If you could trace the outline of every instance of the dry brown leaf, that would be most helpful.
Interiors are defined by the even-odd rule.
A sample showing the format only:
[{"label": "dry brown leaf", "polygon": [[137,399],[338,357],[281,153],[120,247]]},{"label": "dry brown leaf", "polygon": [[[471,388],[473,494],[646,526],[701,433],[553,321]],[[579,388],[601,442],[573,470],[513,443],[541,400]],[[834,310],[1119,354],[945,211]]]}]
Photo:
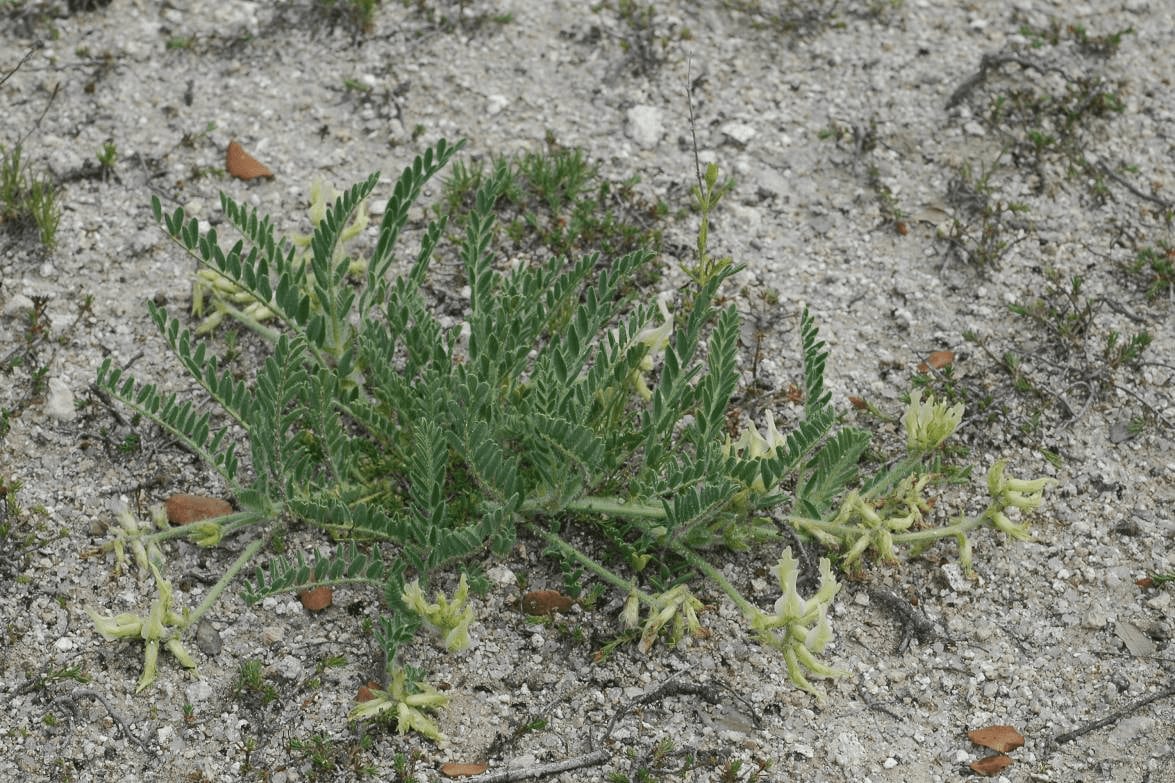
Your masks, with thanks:
[{"label": "dry brown leaf", "polygon": [[556,612],[567,612],[574,603],[574,600],[554,590],[539,590],[526,593],[522,596],[521,606],[524,613],[534,616],[541,616],[550,615]]},{"label": "dry brown leaf", "polygon": [[968,736],[974,743],[1004,753],[1023,746],[1025,741],[1024,736],[1013,727],[1008,725],[994,725],[983,728],[969,731]]},{"label": "dry brown leaf", "polygon": [[374,681],[369,681],[369,682],[359,687],[356,698],[356,701],[361,703],[364,702],[369,701],[375,698],[373,691],[380,689],[380,685]]},{"label": "dry brown leaf", "polygon": [[441,773],[448,777],[453,778],[479,775],[487,770],[488,765],[480,763],[446,763],[441,765],[440,769]]},{"label": "dry brown leaf", "polygon": [[920,363],[917,368],[919,373],[925,374],[931,369],[941,369],[953,363],[956,355],[950,351],[935,351],[928,356],[926,362]]},{"label": "dry brown leaf", "polygon": [[184,525],[203,520],[231,514],[233,510],[231,504],[221,499],[195,495],[176,494],[169,497],[165,502],[165,508],[168,520],[173,524]]},{"label": "dry brown leaf", "polygon": [[977,773],[984,776],[994,776],[1012,764],[1013,760],[1008,756],[1000,753],[973,762],[969,765],[972,770]]},{"label": "dry brown leaf", "polygon": [[229,143],[226,153],[226,169],[229,174],[243,180],[250,180],[258,178],[270,178],[274,176],[270,169],[247,153],[240,144],[234,140]]},{"label": "dry brown leaf", "polygon": [[788,400],[793,403],[799,403],[803,402],[804,396],[803,390],[797,385],[791,382],[786,391],[786,395]]},{"label": "dry brown leaf", "polygon": [[861,410],[868,410],[868,403],[861,397],[855,396],[851,396],[848,398],[851,405],[855,408]]},{"label": "dry brown leaf", "polygon": [[303,591],[298,593],[298,597],[305,609],[311,612],[319,612],[332,605],[333,601],[333,589],[328,586],[320,586],[318,587]]}]

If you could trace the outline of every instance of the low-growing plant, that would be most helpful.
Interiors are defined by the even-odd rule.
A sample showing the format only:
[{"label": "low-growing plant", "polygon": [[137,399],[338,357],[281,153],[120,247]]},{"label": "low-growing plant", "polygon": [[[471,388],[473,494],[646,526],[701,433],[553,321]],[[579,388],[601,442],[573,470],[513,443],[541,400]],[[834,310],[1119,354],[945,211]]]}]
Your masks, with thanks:
[{"label": "low-growing plant", "polygon": [[98,152],[96,156],[102,177],[107,178],[113,173],[118,154],[116,144],[112,141],[106,141],[103,146]]},{"label": "low-growing plant", "polygon": [[480,187],[492,177],[503,177],[496,222],[499,232],[512,242],[507,249],[511,255],[538,252],[543,255],[576,256],[592,250],[607,256],[619,256],[641,247],[659,251],[661,242],[660,220],[668,213],[667,205],[645,203],[635,191],[636,177],[617,182],[601,176],[599,164],[590,160],[582,150],[563,148],[550,136],[545,151],[528,151],[512,158],[495,157],[487,164],[455,161],[445,182],[443,203],[436,208],[437,213],[451,216],[455,230],[464,231],[464,221]]},{"label": "low-growing plant", "polygon": [[21,230],[27,227],[35,228],[40,242],[47,249],[52,249],[56,243],[56,231],[60,221],[61,211],[57,200],[58,188],[47,176],[31,173],[27,164],[22,161],[22,145],[18,144],[10,151],[0,145],[0,225],[12,230]]},{"label": "low-growing plant", "polygon": [[1146,295],[1150,299],[1157,299],[1165,296],[1170,297],[1175,287],[1175,247],[1161,240],[1156,246],[1149,246],[1139,249],[1132,261],[1126,265],[1129,272],[1144,282]]},{"label": "low-growing plant", "polygon": [[356,30],[363,33],[369,33],[373,31],[375,26],[375,16],[381,0],[317,0],[317,4],[332,23],[334,16],[342,16]]},{"label": "low-growing plant", "polygon": [[948,243],[948,254],[981,268],[995,269],[1016,244],[1028,236],[1026,221],[1022,217],[1029,209],[1024,202],[1002,198],[993,177],[1001,168],[1002,153],[994,162],[975,171],[970,164],[963,164],[948,185],[947,200],[952,212],[949,227],[939,228],[939,237]]},{"label": "low-growing plant", "polygon": [[509,12],[494,12],[478,13],[474,11],[472,0],[401,0],[402,5],[413,10],[417,16],[425,20],[427,24],[447,32],[460,29],[469,32],[475,32],[491,23],[495,25],[504,25],[513,21],[513,14]]},{"label": "low-growing plant", "polygon": [[[148,311],[182,365],[215,403],[221,415],[128,377],[109,359],[99,368],[98,387],[162,427],[221,475],[241,510],[182,528],[137,526],[127,513],[108,548],[131,548],[141,571],[152,575],[159,593],[148,616],[92,617],[108,638],[138,638],[148,646],[143,685],[153,678],[161,644],[185,665],[193,664],[179,641],[271,539],[299,522],[344,538],[330,551],[275,557],[256,571],[244,594],[248,601],[322,585],[369,587],[381,593],[385,608],[374,630],[387,661],[386,682],[352,712],[353,719],[379,717],[437,740],[441,733],[427,714],[447,701],[397,656],[425,625],[450,650],[468,646],[475,608],[463,577],[450,598],[435,586],[453,583],[448,573],[512,551],[520,535],[624,597],[620,625],[639,631],[639,648],[702,633],[698,589],[706,582],[735,604],[753,635],[782,654],[794,684],[816,693],[806,677],[841,673],[816,658],[832,639],[827,610],[840,588],[828,559],[820,561],[818,593],[805,599],[798,592],[799,565],[788,548],[774,567],[779,587],[769,611],[744,594],[715,563],[723,550],[743,550],[778,537],[771,511],[781,509],[797,531],[838,552],[841,566],[856,570],[870,557],[892,560],[904,546],[917,552],[943,539],[956,542],[963,567],[971,571],[971,532],[986,526],[1020,539],[1029,535],[1015,515],[1039,506],[1047,479],[1015,481],[999,462],[989,470],[987,509],[936,526],[925,493],[940,471],[941,447],[961,421],[962,409],[913,394],[905,414],[906,454],[860,481],[857,464],[869,441],[867,432],[841,425],[823,381],[828,354],[808,311],[800,313],[803,411],[784,434],[768,411],[763,432],[751,422],[732,438],[726,419],[736,387],[739,316],[733,304],[719,305],[719,288],[738,268],[723,264],[691,289],[688,315],[675,314],[668,302],[632,304],[621,292],[654,254],[641,248],[607,260],[595,255],[517,263],[503,272],[494,256],[494,211],[509,177],[500,167],[480,184],[454,258],[470,288],[463,320],[445,325],[430,308],[425,285],[447,229],[444,215],[423,230],[419,252],[396,270],[395,244],[421,191],[461,147],[440,141],[403,170],[385,206],[375,246],[352,285],[355,259],[339,250],[363,203],[378,186],[378,173],[347,190],[326,207],[302,256],[296,242],[276,238],[273,221],[223,194],[224,220],[244,237],[225,249],[215,227],[204,230],[180,208],[168,214],[154,198],[153,215],[184,250],[271,313],[274,326],[258,329],[273,348],[252,381],[237,380],[182,322],[151,302]],[[158,543],[178,535],[208,547],[234,536],[252,538],[192,612],[174,609]],[[229,434],[236,425],[248,434],[245,454]]]}]

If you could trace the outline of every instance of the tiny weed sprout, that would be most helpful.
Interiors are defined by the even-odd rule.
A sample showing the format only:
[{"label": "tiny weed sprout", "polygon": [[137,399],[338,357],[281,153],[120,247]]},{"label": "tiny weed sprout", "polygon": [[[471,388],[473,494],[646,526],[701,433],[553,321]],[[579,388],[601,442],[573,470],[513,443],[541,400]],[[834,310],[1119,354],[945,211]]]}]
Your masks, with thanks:
[{"label": "tiny weed sprout", "polygon": [[[768,613],[712,562],[719,550],[749,551],[777,540],[780,514],[800,534],[838,552],[842,568],[861,569],[869,556],[893,561],[904,546],[916,552],[942,539],[957,544],[963,565],[971,567],[969,533],[982,526],[1022,538],[1024,524],[1008,518],[1037,508],[1047,480],[1017,481],[999,464],[989,477],[990,506],[984,513],[935,526],[924,491],[943,476],[944,442],[961,424],[963,409],[913,394],[904,418],[908,452],[873,476],[858,476],[870,434],[843,424],[823,383],[828,353],[806,308],[798,315],[804,385],[795,414],[768,413],[732,440],[727,427],[738,380],[739,316],[733,304],[720,305],[720,288],[738,267],[707,255],[708,214],[725,191],[716,166],[708,167],[695,192],[703,217],[689,291],[633,304],[639,275],[655,254],[640,248],[611,257],[495,259],[495,216],[513,175],[505,165],[480,176],[469,210],[451,219],[460,229],[454,250],[443,239],[453,210],[442,211],[421,233],[419,251],[403,260],[395,246],[425,185],[461,147],[440,141],[403,170],[390,193],[370,250],[362,247],[378,173],[340,193],[319,182],[310,191],[311,236],[278,238],[271,219],[222,194],[224,220],[243,237],[225,248],[217,231],[153,199],[154,218],[199,267],[193,304],[196,332],[152,303],[147,308],[171,350],[219,412],[136,381],[106,359],[98,373],[99,388],[168,432],[222,477],[240,510],[193,526],[170,528],[163,519],[142,524],[124,509],[110,545],[120,567],[129,548],[140,574],[152,576],[159,592],[147,614],[90,615],[106,638],[141,639],[148,649],[140,690],[155,678],[158,650],[165,646],[184,667],[195,665],[179,642],[246,566],[256,570],[244,593],[247,602],[324,585],[374,590],[383,600],[382,616],[372,626],[386,662],[386,687],[351,711],[352,719],[391,718],[399,729],[440,741],[442,734],[428,714],[446,701],[397,655],[427,625],[452,652],[475,644],[471,587],[487,556],[509,556],[520,536],[555,557],[577,594],[597,598],[610,588],[623,600],[621,636],[650,654],[657,642],[705,636],[702,596],[719,592],[737,607],[751,633],[784,656],[791,682],[815,694],[809,679],[842,673],[820,660],[833,638],[827,612],[839,589],[826,558],[815,596],[798,595],[796,559],[787,550],[775,566],[782,594]],[[211,548],[237,537],[248,542],[192,612],[173,611],[162,544],[178,536]],[[253,378],[239,379],[200,338],[226,316],[248,326],[270,346]],[[459,321],[439,319],[428,277],[436,264],[468,284],[468,304]],[[325,552],[287,552],[293,523],[318,528],[336,540]],[[245,460],[231,432],[244,431]]]}]

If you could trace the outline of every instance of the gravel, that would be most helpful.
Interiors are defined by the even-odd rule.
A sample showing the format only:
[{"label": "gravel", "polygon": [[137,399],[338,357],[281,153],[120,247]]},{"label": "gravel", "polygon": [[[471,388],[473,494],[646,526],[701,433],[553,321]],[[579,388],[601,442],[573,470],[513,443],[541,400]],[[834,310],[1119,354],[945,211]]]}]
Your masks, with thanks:
[{"label": "gravel", "polygon": [[[43,296],[51,339],[38,349],[48,371],[38,393],[28,365],[0,375],[0,410],[15,411],[0,442],[0,474],[27,512],[3,544],[0,780],[353,780],[369,764],[376,780],[395,780],[399,756],[419,781],[439,779],[445,761],[543,766],[602,750],[596,764],[550,776],[564,782],[633,775],[663,740],[704,762],[684,780],[716,780],[728,761],[775,781],[955,781],[970,776],[967,764],[986,755],[966,731],[1010,723],[1028,738],[998,780],[1175,782],[1172,589],[1140,589],[1137,578],[1175,569],[1175,455],[1169,425],[1127,426],[1151,409],[1170,422],[1175,339],[1168,298],[1150,302],[1123,268],[1137,245],[1173,241],[1159,202],[1173,199],[1175,6],[1161,2],[839,3],[759,3],[671,0],[659,4],[648,36],[609,4],[507,1],[463,3],[381,4],[372,34],[359,34],[316,4],[137,0],[65,4],[33,1],[0,5],[0,75],[42,44],[0,87],[0,144],[24,142],[25,158],[63,184],[57,249],[44,253],[27,234],[0,233],[0,358],[22,347],[27,313]],[[947,546],[898,567],[874,566],[869,585],[847,583],[832,615],[837,638],[825,658],[851,676],[821,683],[824,703],[789,685],[782,659],[749,638],[733,608],[703,589],[709,637],[646,655],[626,646],[598,664],[591,653],[616,633],[617,597],[538,626],[519,615],[516,573],[536,587],[560,587],[560,573],[530,545],[491,567],[471,650],[449,657],[422,639],[404,654],[452,698],[438,719],[449,741],[441,746],[346,723],[357,689],[380,669],[363,620],[377,616],[377,595],[337,590],[334,607],[310,616],[292,596],[248,606],[230,589],[188,646],[199,662],[198,680],[161,655],[159,681],[136,696],[142,647],[102,640],[85,612],[145,611],[150,597],[140,576],[86,553],[106,539],[120,502],[141,516],[172,493],[224,494],[211,473],[157,433],[135,449],[118,448],[130,430],[89,389],[104,357],[170,389],[189,388],[146,315],[146,299],[188,305],[193,266],[150,225],[151,194],[217,222],[219,188],[275,215],[282,230],[304,230],[305,188],[319,174],[341,187],[381,167],[387,179],[436,138],[467,138],[466,160],[543,148],[546,136],[582,149],[616,180],[639,173],[641,195],[685,208],[695,169],[686,88],[690,83],[698,157],[737,178],[710,231],[715,251],[747,265],[728,291],[764,335],[758,377],[776,391],[798,380],[797,313],[807,303],[830,346],[829,385],[840,408],[859,395],[893,416],[917,366],[932,350],[956,351],[959,377],[1007,402],[1008,414],[988,422],[971,410],[962,433],[977,479],[949,499],[955,508],[979,505],[983,471],[1004,456],[1013,475],[1057,477],[1028,543],[983,533],[974,540],[978,579],[966,580]],[[1099,199],[1086,172],[1070,175],[1058,155],[1037,166],[1006,151],[995,195],[1029,208],[1005,224],[1012,245],[987,269],[947,254],[951,182],[962,164],[992,165],[1004,144],[986,114],[996,83],[1064,87],[1064,74],[1104,78],[1123,99],[1122,111],[1082,121],[1086,159],[1122,173]],[[1097,355],[1105,332],[1151,332],[1150,365],[1116,374],[1118,385],[1067,386],[1057,371],[1059,403],[1032,429],[1033,398],[1009,393],[1008,375],[962,334],[1050,357],[1042,334],[1006,310],[1041,293],[1048,268],[1085,277],[1085,294],[1098,302],[1085,348]],[[166,548],[180,606],[194,606],[241,545],[208,552],[182,543]],[[1045,29],[1052,18],[1100,34],[1131,28],[1114,56],[1085,54],[1075,42],[1032,49],[1024,25]],[[947,109],[984,57],[1022,44],[1057,70],[1001,69]],[[724,562],[726,575],[768,603],[770,551]],[[277,174],[248,184],[218,175],[231,138]],[[683,282],[674,262],[688,258],[697,219],[685,213],[669,229],[664,290]],[[240,664],[257,658],[276,698],[238,687]],[[94,156],[110,140],[119,152],[113,173],[101,176]],[[920,617],[915,635],[877,590]],[[307,552],[321,540],[298,532],[286,546]],[[296,746],[327,739],[321,764]],[[1108,716],[1105,724],[1060,743],[1052,740]],[[1039,378],[1052,379],[1045,358],[1028,357]],[[898,442],[895,427],[881,424],[881,441]]]}]

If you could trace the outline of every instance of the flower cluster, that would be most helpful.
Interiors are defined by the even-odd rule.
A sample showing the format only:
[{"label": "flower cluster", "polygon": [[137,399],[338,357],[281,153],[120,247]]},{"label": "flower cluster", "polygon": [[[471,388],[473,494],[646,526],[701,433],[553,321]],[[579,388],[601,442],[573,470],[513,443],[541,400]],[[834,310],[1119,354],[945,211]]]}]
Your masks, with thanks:
[{"label": "flower cluster", "polygon": [[1004,513],[1005,508],[1014,508],[1028,511],[1037,509],[1043,502],[1043,490],[1055,481],[1047,477],[1033,480],[1019,480],[1005,476],[1006,460],[1000,460],[995,463],[989,471],[987,478],[988,491],[993,499],[993,505],[986,513],[994,526],[1011,537],[1021,540],[1028,540],[1031,536],[1025,525],[1012,522]]},{"label": "flower cluster", "polygon": [[846,570],[857,563],[866,551],[873,549],[880,558],[893,563],[898,560],[894,547],[894,535],[909,530],[923,520],[923,515],[931,509],[922,492],[931,476],[914,474],[908,477],[898,484],[883,504],[875,506],[853,490],[845,497],[837,514],[832,520],[829,527],[842,527],[845,531],[840,538],[816,527],[805,527],[829,547],[840,548],[842,540],[853,540],[842,560],[842,565]]},{"label": "flower cluster", "polygon": [[[752,424],[745,425],[737,441],[732,441],[728,435],[722,451],[724,457],[729,457],[733,454],[738,460],[750,460],[775,457],[779,446],[785,445],[786,440],[776,427],[773,412],[768,410],[766,414],[766,437]],[[751,484],[750,489],[761,493],[767,490],[760,474]]]},{"label": "flower cluster", "polygon": [[902,418],[907,437],[907,448],[912,453],[926,453],[936,448],[955,432],[961,422],[964,411],[964,405],[960,403],[950,407],[945,403],[937,403],[932,395],[923,403],[921,399],[922,390],[914,390],[910,396],[910,402]]},{"label": "flower cluster", "polygon": [[633,371],[629,380],[635,392],[644,401],[651,400],[652,394],[645,379],[645,373],[651,372],[654,366],[654,358],[666,350],[674,325],[674,316],[668,309],[665,298],[661,297],[656,301],[662,317],[662,324],[658,326],[649,326],[637,333],[633,339],[634,344],[641,343],[648,349],[638,368]]},{"label": "flower cluster", "polygon": [[[192,293],[192,315],[203,318],[206,298],[211,300],[212,311],[195,330],[196,336],[211,333],[229,315],[245,323],[260,324],[275,318],[275,313],[266,303],[257,301],[254,295],[214,269],[202,268],[196,272]],[[317,227],[325,217],[330,206],[341,194],[321,179],[314,179],[309,188],[310,205],[308,213],[312,226]],[[345,257],[346,246],[368,226],[369,218],[365,200],[359,204],[350,223],[341,230],[333,250],[332,264],[337,265]],[[297,262],[304,265],[306,261],[306,251],[313,239],[313,235],[295,235],[291,238],[294,245],[303,250]],[[367,268],[367,260],[352,258],[348,265],[348,275],[363,275]]]},{"label": "flower cluster", "polygon": [[179,640],[179,636],[188,625],[188,618],[171,610],[172,590],[170,583],[161,576],[155,564],[151,562],[150,567],[159,590],[159,595],[153,602],[146,618],[125,612],[112,617],[103,616],[90,609],[86,609],[100,634],[109,641],[128,638],[141,638],[146,644],[144,668],[135,691],[140,693],[156,679],[158,655],[162,644],[184,667],[195,670],[197,664]]},{"label": "flower cluster", "polygon": [[437,743],[443,742],[445,738],[435,723],[424,714],[422,710],[434,710],[445,705],[449,698],[426,683],[418,682],[409,687],[405,669],[397,666],[391,673],[391,680],[387,690],[370,689],[371,698],[357,705],[349,714],[349,720],[355,721],[374,718],[393,711],[397,724],[397,730],[401,735],[414,730]]},{"label": "flower cluster", "polygon": [[[702,601],[693,596],[686,585],[681,584],[663,593],[655,598],[656,603],[650,611],[642,632],[639,649],[646,654],[655,643],[662,630],[672,621],[671,640],[675,642],[681,639],[687,631],[693,636],[704,636],[705,632],[700,623],[697,614],[703,607]],[[634,592],[626,600],[621,616],[624,627],[631,629],[639,625],[639,599]]]},{"label": "flower cluster", "polygon": [[437,593],[435,603],[428,603],[416,579],[404,587],[401,597],[405,604],[425,621],[444,635],[444,647],[452,653],[466,649],[470,646],[469,628],[474,618],[473,608],[468,603],[469,591],[466,575],[462,574],[457,588],[452,599],[447,598],[443,593]]},{"label": "flower cluster", "polygon": [[783,652],[790,680],[797,686],[820,697],[819,693],[805,677],[804,669],[823,677],[843,677],[845,672],[828,666],[817,661],[814,655],[823,651],[833,636],[826,612],[841,587],[832,574],[830,561],[823,557],[819,563],[821,580],[818,592],[809,599],[800,598],[797,588],[798,569],[790,547],[784,551],[775,569],[782,595],[775,603],[773,614],[768,614],[760,610],[751,618],[751,626],[763,643]]}]

